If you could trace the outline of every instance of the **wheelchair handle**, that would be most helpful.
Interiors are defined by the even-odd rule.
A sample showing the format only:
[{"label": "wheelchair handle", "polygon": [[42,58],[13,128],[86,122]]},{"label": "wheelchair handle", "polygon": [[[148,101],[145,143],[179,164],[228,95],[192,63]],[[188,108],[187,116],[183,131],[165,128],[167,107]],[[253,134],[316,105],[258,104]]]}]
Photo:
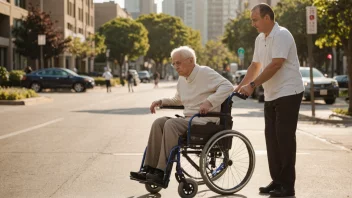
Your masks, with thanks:
[{"label": "wheelchair handle", "polygon": [[236,96],[240,98],[241,99],[245,100],[249,97],[245,95],[238,92],[233,92],[231,96],[231,97]]}]

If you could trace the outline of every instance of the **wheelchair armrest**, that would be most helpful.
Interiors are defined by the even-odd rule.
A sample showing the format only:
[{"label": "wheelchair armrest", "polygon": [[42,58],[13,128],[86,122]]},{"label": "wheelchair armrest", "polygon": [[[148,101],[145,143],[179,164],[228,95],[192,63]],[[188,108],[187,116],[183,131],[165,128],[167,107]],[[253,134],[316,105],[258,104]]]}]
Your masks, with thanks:
[{"label": "wheelchair armrest", "polygon": [[199,115],[198,117],[222,117],[231,116],[231,114],[229,113],[215,112],[208,112],[208,113],[204,115],[200,114]]},{"label": "wheelchair armrest", "polygon": [[184,109],[184,106],[161,106],[158,108],[163,109]]}]

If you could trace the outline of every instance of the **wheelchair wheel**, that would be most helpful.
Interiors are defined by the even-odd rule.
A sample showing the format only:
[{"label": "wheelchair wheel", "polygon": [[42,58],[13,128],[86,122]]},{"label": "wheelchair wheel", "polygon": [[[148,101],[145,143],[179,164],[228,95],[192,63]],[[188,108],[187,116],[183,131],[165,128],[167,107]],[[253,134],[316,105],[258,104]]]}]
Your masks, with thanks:
[{"label": "wheelchair wheel", "polygon": [[181,167],[182,171],[186,177],[190,178],[196,181],[198,185],[200,185],[204,184],[204,182],[199,170],[199,166],[200,156],[202,151],[200,150],[188,149],[186,150],[182,150],[181,153]]},{"label": "wheelchair wheel", "polygon": [[162,188],[158,186],[151,184],[146,183],[145,186],[146,189],[149,193],[154,194],[158,193]]},{"label": "wheelchair wheel", "polygon": [[[253,173],[255,165],[255,155],[254,150],[249,140],[242,134],[236,131],[230,130],[226,130],[218,133],[211,138],[206,144],[201,154],[200,167],[200,171],[204,181],[208,188],[219,194],[226,195],[232,194],[242,189],[249,181]],[[215,168],[212,172],[208,172],[209,164],[215,164]]]},{"label": "wheelchair wheel", "polygon": [[184,182],[179,183],[178,190],[178,194],[179,192],[180,197],[185,198],[191,198],[195,196],[197,194],[198,190],[198,186],[196,181],[192,179],[188,178],[186,178],[187,185],[186,186]]}]

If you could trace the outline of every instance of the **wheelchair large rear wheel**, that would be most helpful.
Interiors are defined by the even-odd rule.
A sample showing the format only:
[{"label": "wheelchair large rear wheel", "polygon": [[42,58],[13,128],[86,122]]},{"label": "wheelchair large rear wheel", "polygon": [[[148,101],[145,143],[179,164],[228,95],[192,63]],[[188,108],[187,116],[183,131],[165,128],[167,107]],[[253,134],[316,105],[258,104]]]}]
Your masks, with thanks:
[{"label": "wheelchair large rear wheel", "polygon": [[[202,152],[200,162],[200,172],[206,185],[213,191],[219,194],[226,195],[235,193],[242,189],[249,181],[253,173],[255,165],[255,155],[254,150],[249,140],[242,134],[233,130],[225,130],[214,135],[206,144]],[[215,167],[212,172],[208,172],[209,164],[215,164]]]}]

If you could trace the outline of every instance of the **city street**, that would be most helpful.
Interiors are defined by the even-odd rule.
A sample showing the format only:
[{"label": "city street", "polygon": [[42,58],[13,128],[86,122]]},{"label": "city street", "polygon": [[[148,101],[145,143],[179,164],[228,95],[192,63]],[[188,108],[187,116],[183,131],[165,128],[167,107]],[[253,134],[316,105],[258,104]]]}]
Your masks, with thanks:
[{"label": "city street", "polygon": [[[129,179],[129,172],[138,170],[147,141],[151,124],[158,117],[182,114],[182,110],[157,110],[156,114],[150,114],[149,107],[153,100],[174,96],[176,82],[162,82],[158,88],[154,89],[151,83],[146,84],[142,83],[134,89],[135,93],[128,93],[127,87],[116,87],[112,89],[112,93],[106,93],[105,88],[96,88],[85,93],[66,92],[44,92],[39,95],[52,98],[53,102],[28,106],[0,106],[0,198],[77,197],[104,197],[132,198],[165,197],[170,198],[179,197],[177,191],[178,184],[173,174],[168,188],[155,195],[148,194],[143,185]],[[345,198],[352,197],[352,126],[325,124],[316,124],[300,121],[297,129],[296,198]],[[251,99],[245,101],[235,98],[232,111],[234,124],[233,129],[242,133],[249,138],[255,150],[256,156],[255,171],[249,183],[239,193],[229,196],[221,196],[209,190],[205,185],[199,186],[197,197],[218,197],[251,198],[270,197],[266,195],[258,195],[258,187],[266,185],[271,181],[268,168],[264,135],[263,104]],[[334,105],[323,105],[323,102],[317,101],[317,111],[344,105],[344,101],[339,101]],[[310,102],[303,102],[301,111],[310,111]]]}]

